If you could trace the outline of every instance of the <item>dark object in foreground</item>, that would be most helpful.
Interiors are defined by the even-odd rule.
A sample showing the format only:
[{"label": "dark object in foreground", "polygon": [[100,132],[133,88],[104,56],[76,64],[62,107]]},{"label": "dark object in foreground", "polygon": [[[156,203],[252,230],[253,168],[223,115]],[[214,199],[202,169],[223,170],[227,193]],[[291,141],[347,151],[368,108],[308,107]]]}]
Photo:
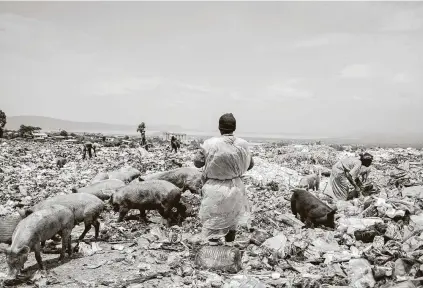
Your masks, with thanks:
[{"label": "dark object in foreground", "polygon": [[110,198],[110,204],[112,205],[115,212],[119,212],[118,222],[122,221],[130,209],[139,209],[141,219],[146,220],[146,210],[157,210],[162,217],[166,220],[169,227],[173,218],[172,209],[177,207],[177,213],[181,215],[181,219],[185,219],[186,208],[180,203],[182,191],[172,183],[162,180],[150,180],[142,182],[133,183],[117,190]]},{"label": "dark object in foreground", "polygon": [[19,215],[13,215],[2,217],[0,217],[0,243],[11,244],[12,240],[12,236],[15,229],[19,222],[27,216],[24,211],[22,211],[18,210]]},{"label": "dark object in foreground", "polygon": [[65,158],[59,157],[56,162],[56,164],[59,169],[63,167],[67,162]]},{"label": "dark object in foreground", "polygon": [[195,260],[195,264],[204,269],[219,270],[224,272],[235,273],[239,272],[242,268],[241,261],[242,256],[240,250],[234,247],[224,246],[203,246],[196,255]]},{"label": "dark object in foreground", "polygon": [[300,214],[300,220],[305,223],[306,227],[311,227],[315,225],[322,225],[331,228],[335,228],[334,217],[337,210],[336,208],[332,208],[330,207],[311,193],[303,189],[296,188],[292,190],[293,193],[291,199],[291,210],[294,215]]},{"label": "dark object in foreground", "polygon": [[384,223],[378,223],[376,224],[371,226],[366,229],[362,230],[358,230],[354,232],[355,239],[364,243],[372,243],[376,235],[377,236],[383,236],[385,233],[387,229],[387,225]]}]

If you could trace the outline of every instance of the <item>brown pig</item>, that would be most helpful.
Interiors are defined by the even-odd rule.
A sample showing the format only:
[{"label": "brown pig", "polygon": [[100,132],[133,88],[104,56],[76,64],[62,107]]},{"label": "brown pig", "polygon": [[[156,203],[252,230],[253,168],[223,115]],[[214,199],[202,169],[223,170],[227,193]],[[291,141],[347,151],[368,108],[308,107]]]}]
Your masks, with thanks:
[{"label": "brown pig", "polygon": [[162,180],[149,180],[132,184],[119,189],[114,193],[110,199],[110,204],[112,205],[115,212],[119,212],[118,222],[122,221],[130,209],[138,209],[140,212],[141,220],[146,220],[146,210],[157,210],[162,217],[167,220],[168,227],[170,226],[172,218],[172,209],[176,207],[180,216],[184,219],[186,208],[180,201],[182,191],[172,183]]},{"label": "brown pig", "polygon": [[293,193],[291,199],[291,207],[292,213],[296,216],[300,213],[300,220],[306,224],[306,227],[312,227],[315,225],[322,225],[331,228],[335,228],[335,214],[337,210],[336,208],[331,208],[321,200],[315,196],[311,193],[303,189],[296,188],[292,190]]}]

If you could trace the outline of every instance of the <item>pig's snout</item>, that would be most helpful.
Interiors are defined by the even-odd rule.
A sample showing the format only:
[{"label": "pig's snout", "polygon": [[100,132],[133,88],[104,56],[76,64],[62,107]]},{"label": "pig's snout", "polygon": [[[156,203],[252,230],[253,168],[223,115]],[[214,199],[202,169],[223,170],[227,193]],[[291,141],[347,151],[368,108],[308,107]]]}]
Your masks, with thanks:
[{"label": "pig's snout", "polygon": [[27,255],[23,255],[17,256],[9,255],[7,260],[8,264],[8,271],[9,277],[11,277],[16,278],[17,276],[21,271],[22,270],[27,259]]}]

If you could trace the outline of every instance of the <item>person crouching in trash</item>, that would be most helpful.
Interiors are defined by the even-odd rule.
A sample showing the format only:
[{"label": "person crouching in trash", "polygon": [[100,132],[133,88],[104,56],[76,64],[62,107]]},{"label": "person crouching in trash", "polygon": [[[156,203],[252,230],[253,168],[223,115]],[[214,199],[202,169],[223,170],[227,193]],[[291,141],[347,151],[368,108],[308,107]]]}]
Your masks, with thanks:
[{"label": "person crouching in trash", "polygon": [[236,129],[236,120],[231,112],[221,116],[219,120],[219,128],[221,136],[211,138],[205,141],[200,149],[197,153],[194,160],[194,165],[198,168],[204,167],[203,176],[202,199],[199,214],[200,221],[202,222],[202,236],[212,242],[217,242],[221,237],[225,237],[225,242],[233,242],[235,239],[237,227],[248,222],[251,211],[245,187],[240,177],[254,166],[253,158],[249,149],[248,142],[240,138],[234,136],[233,133]]},{"label": "person crouching in trash", "polygon": [[84,143],[83,150],[83,159],[87,158],[86,157],[87,152],[90,159],[92,158],[92,150],[94,153],[95,158],[97,156],[96,153],[97,146],[96,143],[92,144],[92,143],[88,141],[89,142]]},{"label": "person crouching in trash", "polygon": [[360,197],[362,193],[362,184],[358,181],[360,172],[362,166],[368,167],[372,164],[373,158],[372,154],[367,153],[360,154],[360,158],[350,157],[345,158],[340,160],[333,166],[330,178],[330,183],[332,188],[333,194],[337,199],[342,200],[349,200],[355,198]]}]

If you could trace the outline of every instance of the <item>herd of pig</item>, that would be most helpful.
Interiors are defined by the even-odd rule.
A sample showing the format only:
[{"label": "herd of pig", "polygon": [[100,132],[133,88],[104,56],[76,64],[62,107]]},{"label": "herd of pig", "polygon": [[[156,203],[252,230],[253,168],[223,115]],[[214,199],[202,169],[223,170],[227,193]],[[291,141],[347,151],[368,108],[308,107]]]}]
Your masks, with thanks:
[{"label": "herd of pig", "polygon": [[[162,217],[167,220],[167,225],[171,226],[172,220],[178,219],[180,224],[186,216],[186,207],[181,201],[181,194],[187,190],[197,194],[201,188],[201,172],[195,168],[185,167],[163,172],[156,173],[141,177],[141,172],[131,167],[125,167],[120,170],[108,173],[99,173],[87,187],[71,189],[73,193],[58,195],[48,198],[25,210],[19,211],[20,217],[8,216],[0,222],[0,251],[5,252],[10,277],[16,277],[22,270],[30,252],[33,251],[40,269],[44,269],[40,251],[48,239],[56,239],[57,235],[61,235],[62,247],[59,260],[63,260],[66,252],[72,256],[71,239],[71,233],[75,225],[84,222],[85,229],[78,239],[78,243],[74,249],[78,247],[79,243],[93,226],[95,230],[95,239],[98,239],[100,227],[99,217],[106,207],[105,199],[109,202],[115,212],[119,212],[118,222],[123,221],[129,210],[136,209],[140,211],[140,220],[146,221],[146,210],[157,210]],[[176,208],[176,213],[171,209]]]},{"label": "herd of pig", "polygon": [[[85,228],[74,249],[78,246],[93,225],[95,229],[95,239],[98,240],[100,225],[98,218],[105,209],[108,201],[114,211],[119,213],[118,222],[122,221],[131,208],[139,210],[140,221],[146,221],[146,210],[156,210],[166,220],[169,227],[173,220],[178,220],[179,226],[186,217],[186,207],[181,201],[181,194],[187,190],[195,194],[201,194],[202,178],[202,172],[195,168],[185,167],[163,172],[142,176],[138,170],[131,167],[126,167],[116,171],[108,173],[104,172],[99,173],[86,187],[72,189],[72,193],[50,197],[23,211],[19,211],[20,217],[2,219],[0,223],[0,251],[5,252],[10,276],[15,278],[22,270],[30,252],[33,251],[40,269],[44,269],[40,252],[46,241],[50,239],[56,239],[59,234],[61,238],[62,246],[59,259],[63,261],[66,251],[70,257],[72,253],[71,242],[71,233],[74,226],[84,222]],[[316,187],[316,175],[301,182],[311,187],[297,188],[292,190],[291,209],[295,215],[299,214],[301,221],[305,222],[307,226],[322,225],[333,228],[335,227],[334,218],[336,210],[330,207],[305,189]]]}]

